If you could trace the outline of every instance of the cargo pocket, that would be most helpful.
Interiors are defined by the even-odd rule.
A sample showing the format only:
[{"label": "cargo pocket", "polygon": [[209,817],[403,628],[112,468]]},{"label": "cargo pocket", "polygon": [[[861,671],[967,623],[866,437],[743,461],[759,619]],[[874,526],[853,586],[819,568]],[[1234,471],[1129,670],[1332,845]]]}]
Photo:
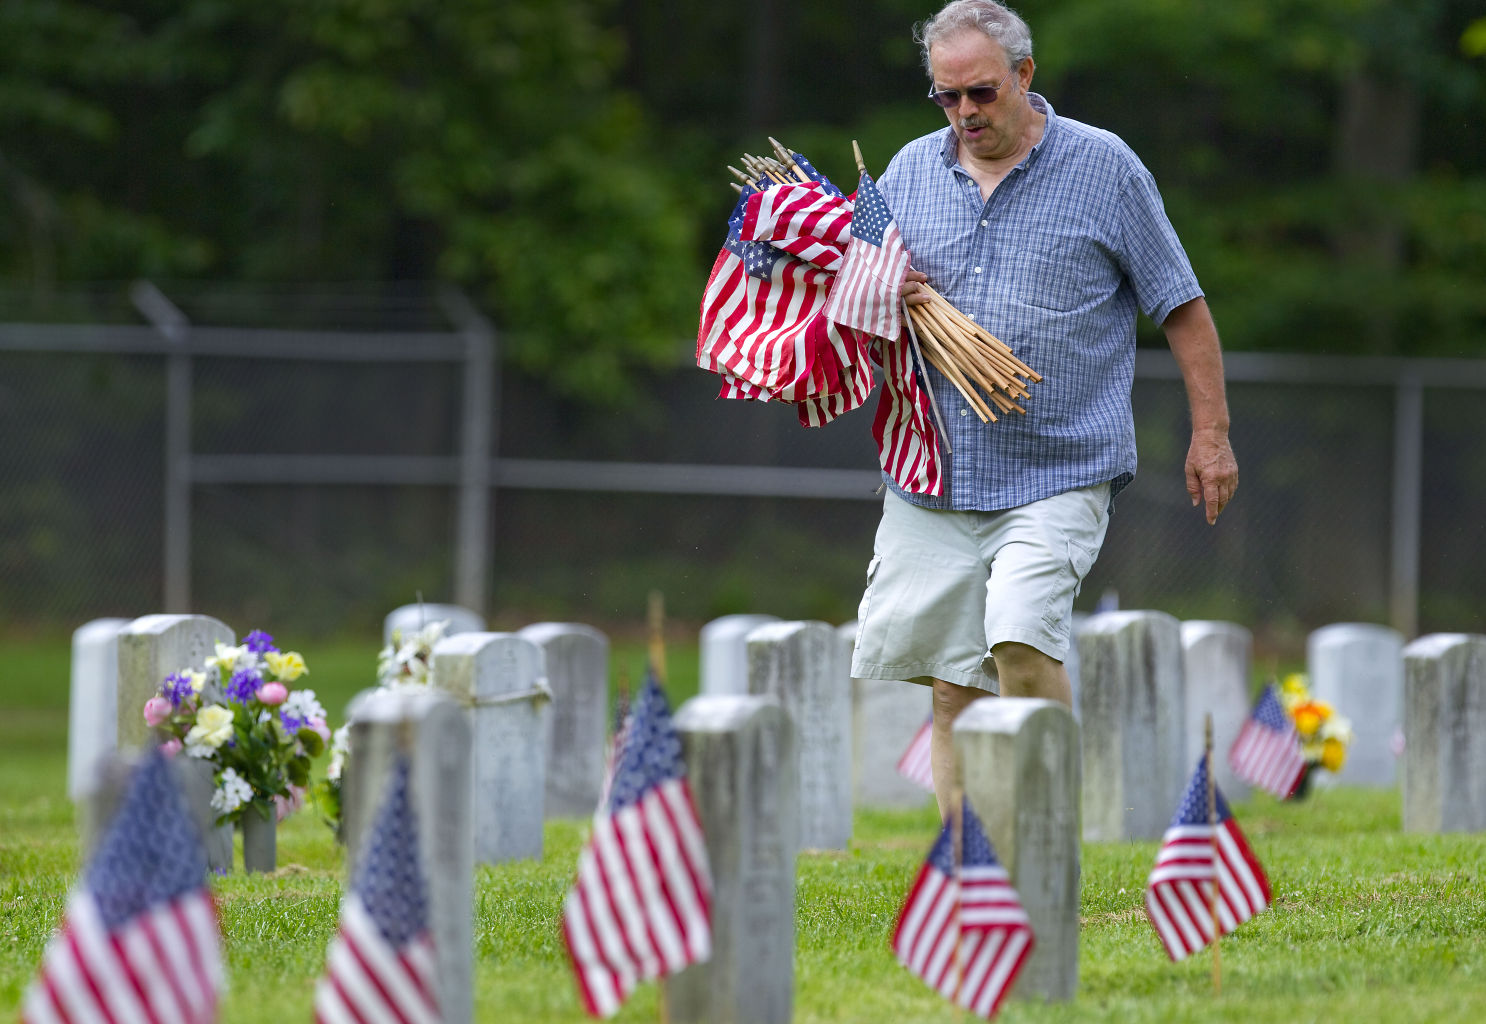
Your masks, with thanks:
[{"label": "cargo pocket", "polygon": [[1069,562],[1074,576],[1073,596],[1077,597],[1081,589],[1082,582],[1091,568],[1097,556],[1097,550],[1091,550],[1071,540],[1068,543]]},{"label": "cargo pocket", "polygon": [[870,561],[867,570],[867,585],[859,605],[857,617],[857,629],[854,644],[854,649],[860,649],[871,604],[873,591],[873,585],[881,560],[881,555],[874,555]]}]

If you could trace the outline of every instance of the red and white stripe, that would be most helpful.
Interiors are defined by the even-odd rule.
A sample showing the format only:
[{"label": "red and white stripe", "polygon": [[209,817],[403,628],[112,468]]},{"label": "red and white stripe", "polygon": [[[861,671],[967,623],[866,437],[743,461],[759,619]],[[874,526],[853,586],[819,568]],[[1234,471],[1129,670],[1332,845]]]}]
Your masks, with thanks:
[{"label": "red and white stripe", "polygon": [[900,234],[895,224],[890,224],[884,233],[884,244],[880,247],[869,243],[852,240],[835,286],[826,306],[826,315],[836,323],[880,337],[897,338],[901,324],[898,311],[899,293],[909,266],[909,254],[903,246]]},{"label": "red and white stripe", "polygon": [[1245,721],[1229,753],[1229,763],[1236,774],[1247,781],[1283,799],[1291,795],[1298,785],[1306,769],[1306,762],[1300,749],[1299,738],[1293,727],[1276,730],[1250,716]]},{"label": "red and white stripe", "polygon": [[1035,943],[1030,923],[1002,866],[962,868],[960,883],[926,863],[915,881],[893,934],[892,945],[899,962],[946,998],[988,1020],[996,1012]]},{"label": "red and white stripe", "polygon": [[28,990],[20,1011],[23,1024],[121,1024],[138,1021],[153,1024],[202,1024],[215,1020],[222,977],[219,921],[209,893],[203,888],[141,913],[113,932],[106,930],[93,895],[84,888],[71,897],[60,932],[49,942],[38,976]]},{"label": "red and white stripe", "polygon": [[711,957],[710,905],[711,884],[702,832],[686,779],[668,779],[651,789],[637,802],[595,820],[593,833],[580,855],[576,884],[564,903],[563,931],[588,1013],[606,1017],[615,1013],[639,981],[670,974]]},{"label": "red and white stripe", "polygon": [[339,932],[329,948],[325,972],[317,983],[314,1006],[317,1024],[369,1024],[374,1021],[401,1024],[435,1024],[439,1023],[437,962],[431,936],[425,930],[400,948],[393,948],[383,936],[359,897],[354,891],[347,895],[342,906]]},{"label": "red and white stripe", "polygon": [[932,717],[931,715],[917,731],[897,763],[896,770],[899,774],[932,792],[934,788],[933,781],[931,755]]},{"label": "red and white stripe", "polygon": [[1215,873],[1218,885],[1216,906],[1218,922],[1222,935],[1230,932],[1268,906],[1271,894],[1267,878],[1234,819],[1229,819],[1216,826],[1217,854],[1215,871],[1213,826],[1173,826],[1166,833],[1145,893],[1147,913],[1171,959],[1177,962],[1213,941],[1213,919],[1209,904]]},{"label": "red and white stripe", "polygon": [[873,432],[879,448],[880,462],[884,472],[908,493],[942,495],[943,477],[937,453],[937,435],[931,420],[928,395],[914,371],[914,359],[910,342],[901,337],[883,341],[881,346],[884,372],[884,387],[874,419]]}]

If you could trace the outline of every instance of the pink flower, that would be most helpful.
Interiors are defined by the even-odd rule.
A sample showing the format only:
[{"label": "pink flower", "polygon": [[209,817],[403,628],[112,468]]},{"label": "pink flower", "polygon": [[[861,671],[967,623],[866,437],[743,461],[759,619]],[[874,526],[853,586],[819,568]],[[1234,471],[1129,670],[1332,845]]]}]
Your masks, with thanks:
[{"label": "pink flower", "polygon": [[160,695],[156,695],[148,700],[144,706],[143,711],[144,719],[149,726],[154,727],[159,725],[170,717],[173,706],[168,699]]},{"label": "pink flower", "polygon": [[316,717],[311,719],[306,723],[306,727],[318,734],[328,744],[331,739],[331,733],[324,719]]},{"label": "pink flower", "polygon": [[276,820],[280,822],[303,807],[305,803],[307,791],[304,787],[292,785],[288,786],[289,792],[287,797],[276,794],[273,798],[276,810]]},{"label": "pink flower", "polygon": [[173,738],[159,745],[159,749],[168,757],[175,757],[182,749],[182,741],[177,738]]},{"label": "pink flower", "polygon": [[283,684],[276,682],[267,682],[257,692],[256,697],[263,705],[276,706],[283,703],[287,699],[288,690]]}]

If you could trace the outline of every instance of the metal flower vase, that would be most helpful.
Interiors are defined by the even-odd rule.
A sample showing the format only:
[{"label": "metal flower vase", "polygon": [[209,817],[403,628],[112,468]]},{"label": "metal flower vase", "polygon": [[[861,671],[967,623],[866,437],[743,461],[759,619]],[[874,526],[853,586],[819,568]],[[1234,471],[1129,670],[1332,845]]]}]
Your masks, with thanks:
[{"label": "metal flower vase", "polygon": [[274,807],[268,806],[266,816],[257,806],[249,806],[238,821],[242,835],[243,867],[246,873],[268,873],[276,869],[276,841],[277,821]]}]

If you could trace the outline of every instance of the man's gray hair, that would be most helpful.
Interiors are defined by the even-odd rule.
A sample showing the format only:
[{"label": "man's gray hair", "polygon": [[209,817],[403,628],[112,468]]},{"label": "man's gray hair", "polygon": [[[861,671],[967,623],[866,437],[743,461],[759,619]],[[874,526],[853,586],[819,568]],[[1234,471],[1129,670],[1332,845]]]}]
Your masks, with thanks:
[{"label": "man's gray hair", "polygon": [[935,44],[968,30],[980,31],[1002,46],[1012,70],[1032,56],[1032,41],[1029,27],[1014,11],[992,0],[951,0],[934,16],[914,26],[914,40],[921,45],[924,68],[932,80],[933,71],[930,62],[930,50]]}]

